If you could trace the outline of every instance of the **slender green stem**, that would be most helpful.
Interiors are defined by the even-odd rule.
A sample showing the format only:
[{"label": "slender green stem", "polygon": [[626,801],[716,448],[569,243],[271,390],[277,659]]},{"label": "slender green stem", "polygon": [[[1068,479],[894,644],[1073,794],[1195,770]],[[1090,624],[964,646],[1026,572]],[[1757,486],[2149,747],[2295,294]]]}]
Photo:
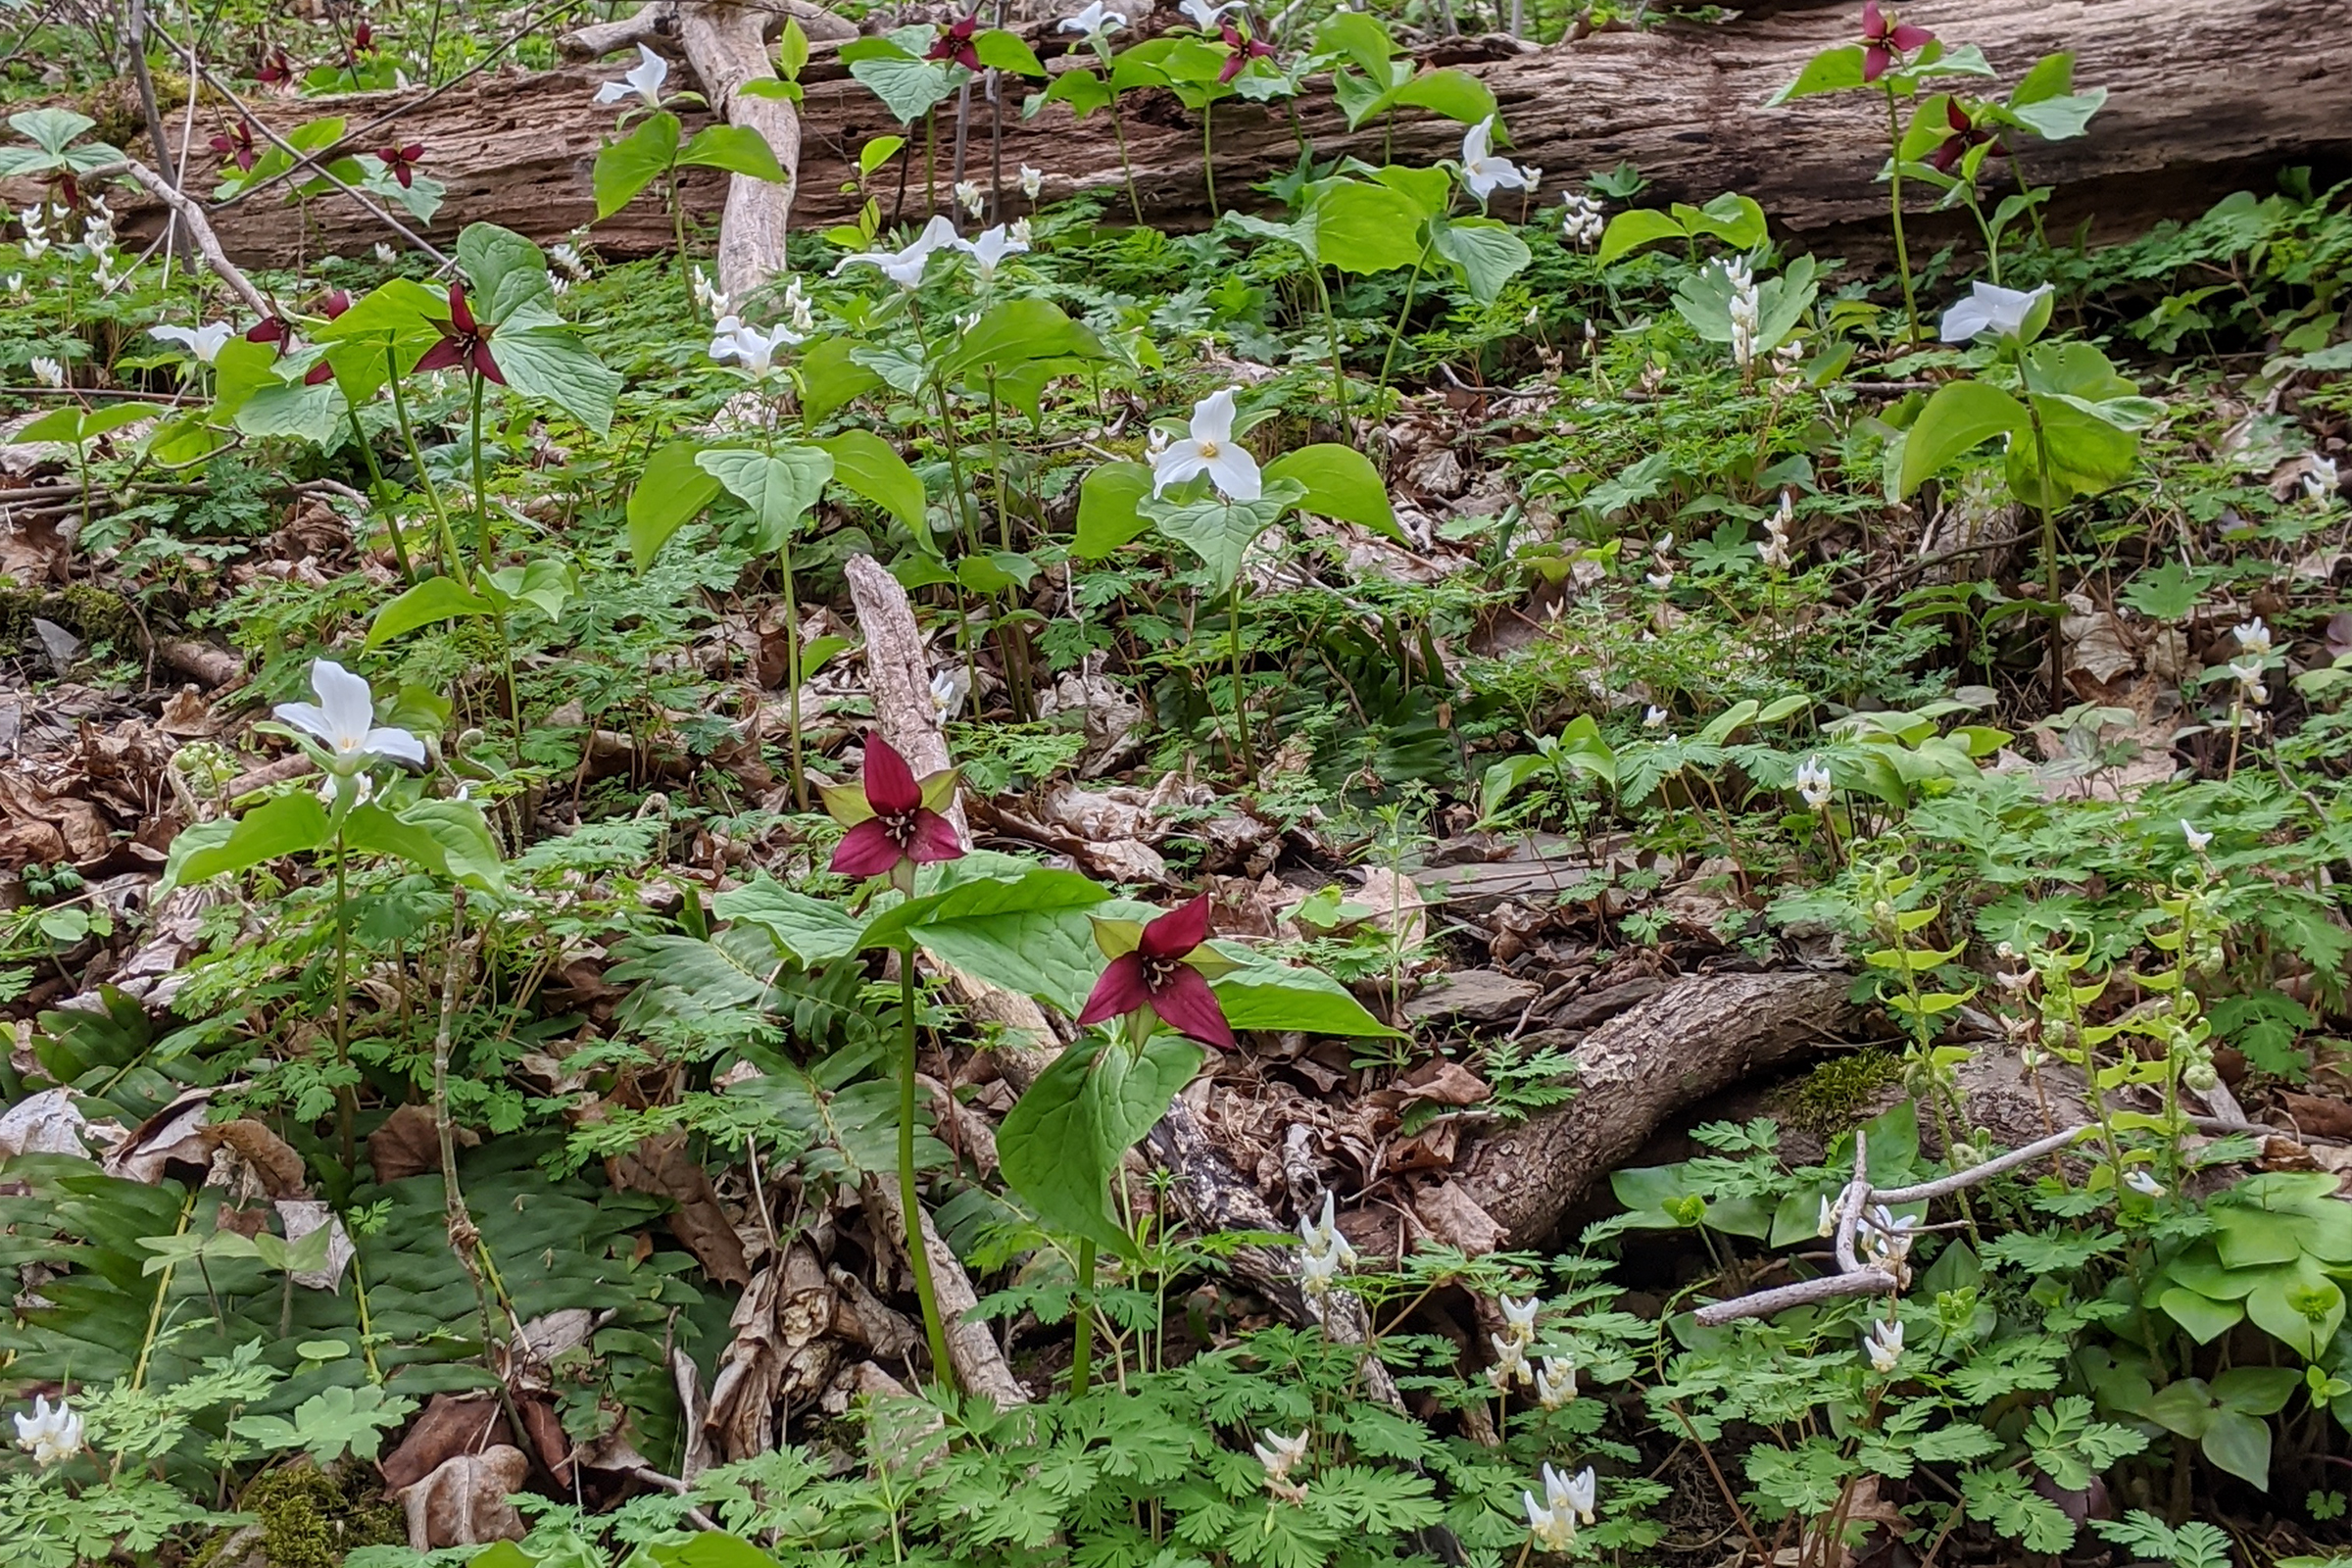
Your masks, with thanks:
[{"label": "slender green stem", "polygon": [[1901,135],[1893,86],[1889,81],[1884,88],[1890,141],[1890,215],[1897,266],[1905,304],[1909,342],[1917,342],[1922,335],[1907,249],[1903,220],[1901,159]]},{"label": "slender green stem", "polygon": [[1416,260],[1390,340],[1384,355],[1377,384],[1378,393],[1384,394],[1396,351],[1415,300],[1415,290],[1434,247],[1434,229],[1431,240],[1425,244]]},{"label": "slender green stem", "polygon": [[801,698],[801,649],[794,569],[788,533],[779,548],[779,564],[787,618],[786,639],[788,697],[789,751],[796,808],[805,812],[809,808],[804,760]]},{"label": "slender green stem", "polygon": [[[355,406],[346,409],[353,440],[361,453],[369,476],[370,497],[383,488],[384,479],[371,446],[367,439]],[[416,572],[397,516],[387,504],[385,511],[385,521],[404,580],[412,585],[416,581]]]},{"label": "slender green stem", "polygon": [[1123,129],[1123,119],[1114,95],[1111,106],[1113,127],[1125,183],[1135,220],[1139,227],[1146,226]]},{"label": "slender green stem", "polygon": [[1094,1330],[1094,1309],[1093,1295],[1097,1261],[1096,1243],[1082,1238],[1078,1243],[1076,1265],[1076,1288],[1073,1298],[1074,1343],[1069,1391],[1073,1396],[1085,1394],[1090,1384]]},{"label": "slender green stem", "polygon": [[441,570],[446,574],[456,573],[459,555],[447,513],[427,467],[407,410],[394,348],[387,337],[387,369],[396,415],[408,452],[421,487],[435,515],[439,536],[437,547]]},{"label": "slender green stem", "polygon": [[[2057,703],[2063,690],[2063,646],[2058,555],[2058,538],[2045,433],[2030,383],[2023,388],[2036,450],[2042,562],[2050,700]],[[2024,363],[2021,350],[2020,365],[2022,377]]]},{"label": "slender green stem", "polygon": [[1334,375],[1336,407],[1341,428],[1344,433],[1350,429],[1350,418],[1336,316],[1318,264],[1309,268],[1327,328],[1327,342]]},{"label": "slender green stem", "polygon": [[[348,1069],[348,968],[350,929],[347,867],[342,829],[337,825],[335,849],[334,1003],[333,1035],[338,1069]],[[341,1156],[347,1173],[354,1170],[356,1160],[355,1129],[356,1096],[349,1085],[339,1084],[335,1090]]]},{"label": "slender green stem", "polygon": [[1202,139],[1204,187],[1212,223],[1219,216],[1217,199],[1214,185],[1212,130],[1213,122],[1213,102],[1202,104]]},{"label": "slender green stem", "polygon": [[686,292],[690,318],[700,319],[699,302],[695,299],[686,248],[682,199],[678,186],[674,152],[665,174],[673,222],[673,236],[677,273]]},{"label": "slender green stem", "polygon": [[1228,648],[1232,681],[1235,734],[1239,750],[1242,771],[1246,779],[1254,783],[1257,773],[1250,729],[1244,675],[1244,657],[1242,631],[1242,595],[1240,579],[1238,575],[1229,592]]},{"label": "slender green stem", "polygon": [[908,1262],[916,1284],[935,1378],[944,1385],[953,1383],[953,1373],[935,1291],[916,1184],[915,1130],[917,987],[913,945],[910,941],[900,948],[904,1035],[900,1065],[898,1165]]},{"label": "slender green stem", "polygon": [[471,377],[469,431],[476,521],[474,546],[475,565],[482,570],[488,570],[490,540],[486,491],[486,472],[483,465],[481,427],[487,378],[475,372]]}]

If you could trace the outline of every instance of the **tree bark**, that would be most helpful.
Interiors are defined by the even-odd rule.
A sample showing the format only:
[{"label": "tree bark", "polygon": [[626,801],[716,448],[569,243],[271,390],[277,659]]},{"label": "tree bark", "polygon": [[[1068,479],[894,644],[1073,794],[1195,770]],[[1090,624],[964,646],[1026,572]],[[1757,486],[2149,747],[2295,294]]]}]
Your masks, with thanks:
[{"label": "tree bark", "polygon": [[1572,1051],[1574,1096],[1558,1106],[1481,1137],[1457,1159],[1452,1179],[1507,1232],[1507,1246],[1526,1247],[1543,1243],[1588,1187],[1631,1156],[1660,1124],[1678,1111],[1832,1035],[1856,1015],[1847,999],[1852,977],[1835,971],[1691,977],[1592,1030]]},{"label": "tree bark", "polygon": [[[2108,87],[2111,98],[2082,139],[2020,148],[2026,177],[2061,188],[2049,222],[2055,234],[2089,217],[2104,233],[2193,211],[2286,162],[2352,157],[2352,34],[2333,0],[1912,0],[1903,19],[1983,48],[2009,83],[2046,52],[2074,50],[2079,83]],[[1763,102],[1820,48],[1852,40],[1856,13],[1841,2],[1708,26],[1673,23],[1645,32],[1605,32],[1534,52],[1508,40],[1451,39],[1424,54],[1430,64],[1458,64],[1494,88],[1515,160],[1550,171],[1539,202],[1581,173],[1631,160],[1652,181],[1643,201],[1703,200],[1733,188],[1756,198],[1778,223],[1816,234],[1852,224],[1863,239],[1885,229],[1886,189],[1874,181],[1886,154],[1883,111],[1865,94],[1833,95],[1771,110]],[[590,168],[610,122],[586,105],[609,66],[492,75],[450,92],[400,125],[428,148],[427,170],[451,187],[434,235],[485,219],[549,240],[591,219]],[[820,41],[805,74],[796,215],[805,226],[847,220],[858,207],[854,160],[862,142],[900,127]],[[1126,101],[1126,135],[1148,217],[1175,226],[1205,220],[1199,118],[1164,94],[1141,93]],[[1122,186],[1108,113],[1077,121],[1058,104],[1005,125],[1004,163],[1042,167],[1048,199]],[[1415,113],[1349,133],[1321,81],[1298,102],[1299,128],[1324,158],[1343,152],[1412,165],[1458,155],[1461,126]],[[1215,109],[1217,162],[1227,197],[1243,190],[1245,173],[1290,166],[1297,148],[1286,113],[1230,100]],[[257,199],[213,215],[227,253],[246,266],[293,262],[301,243],[272,199]],[[658,198],[649,194],[593,231],[606,255],[646,256],[667,248],[670,229]],[[365,254],[381,227],[339,196],[312,202],[309,253]],[[398,100],[380,94],[256,106],[280,130],[333,113],[363,122]],[[697,171],[683,182],[689,206],[707,216],[724,201],[724,178]],[[161,221],[162,209],[134,200],[122,203],[127,233]],[[1054,57],[1067,40],[1041,33],[1040,52]],[[1959,231],[1947,214],[1927,234]],[[1519,216],[1507,193],[1497,212]]]},{"label": "tree bark", "polygon": [[787,99],[747,95],[743,89],[751,82],[775,79],[762,32],[763,10],[717,0],[693,0],[680,8],[680,38],[710,104],[732,124],[759,130],[790,179],[781,184],[739,172],[728,178],[715,262],[719,288],[740,306],[786,269],[786,238],[801,156],[802,136],[798,112]]}]

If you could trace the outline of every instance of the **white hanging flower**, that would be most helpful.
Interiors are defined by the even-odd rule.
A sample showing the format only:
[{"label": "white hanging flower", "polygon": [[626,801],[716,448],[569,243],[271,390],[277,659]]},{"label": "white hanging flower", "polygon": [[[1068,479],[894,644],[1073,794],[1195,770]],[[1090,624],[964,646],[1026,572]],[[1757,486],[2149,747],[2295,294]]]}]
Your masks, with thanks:
[{"label": "white hanging flower", "polygon": [[1873,1324],[1866,1340],[1866,1349],[1873,1369],[1882,1374],[1889,1374],[1895,1370],[1903,1350],[1903,1330],[1899,1321],[1881,1320]]},{"label": "white hanging flower", "polygon": [[1202,32],[1215,30],[1226,13],[1240,8],[1245,0],[1227,0],[1212,6],[1205,0],[1183,0],[1178,9]]},{"label": "white hanging flower", "polygon": [[1091,39],[1120,30],[1127,26],[1128,19],[1124,14],[1107,10],[1102,0],[1090,0],[1089,4],[1077,14],[1063,19],[1058,25],[1058,31],[1079,33]]},{"label": "white hanging flower", "polygon": [[1310,1442],[1311,1432],[1303,1430],[1290,1438],[1269,1430],[1260,1441],[1253,1443],[1253,1450],[1263,1466],[1270,1481],[1287,1481],[1292,1470],[1304,1457]]},{"label": "white hanging flower", "polygon": [[374,254],[379,263],[389,266],[395,264],[398,259],[398,253],[390,244],[378,241],[373,248]]},{"label": "white hanging flower", "polygon": [[1540,1505],[1532,1492],[1523,1491],[1523,1503],[1528,1517],[1530,1532],[1538,1548],[1547,1553],[1564,1553],[1572,1549],[1575,1534],[1575,1521],[1573,1515],[1550,1507]]},{"label": "white hanging flower", "polygon": [[2231,662],[2229,667],[2239,683],[2241,696],[2245,702],[2258,707],[2267,704],[2269,695],[2263,676],[2264,666],[2258,659],[2244,659]]},{"label": "white hanging flower", "polygon": [[1581,248],[1588,249],[1597,243],[1605,227],[1602,204],[1588,194],[1576,191],[1563,193],[1562,229],[1564,240]]},{"label": "white hanging flower", "polygon": [[1024,197],[1033,202],[1038,200],[1042,192],[1043,171],[1024,164],[1019,169],[1018,183]]},{"label": "white hanging flower", "polygon": [[1195,403],[1187,436],[1153,457],[1153,496],[1158,496],[1170,485],[1184,483],[1200,474],[1208,475],[1215,490],[1229,502],[1251,503],[1262,495],[1261,474],[1254,457],[1234,437],[1235,400],[1239,388],[1227,388]]},{"label": "white hanging flower", "polygon": [[589,274],[586,262],[575,244],[567,240],[555,242],[549,248],[548,255],[571,280],[585,280]]},{"label": "white hanging flower", "polygon": [[1463,141],[1461,157],[1463,183],[1472,196],[1483,204],[1495,189],[1527,190],[1533,187],[1535,172],[1523,169],[1492,154],[1491,147],[1494,117],[1490,115],[1469,129]]},{"label": "white hanging flower", "polygon": [[1301,1252],[1299,1270],[1301,1293],[1309,1298],[1318,1298],[1329,1294],[1337,1285],[1341,1269],[1341,1259],[1336,1252],[1317,1252],[1309,1250]]},{"label": "white hanging flower", "polygon": [[1548,1355],[1542,1358],[1536,1372],[1536,1386],[1539,1402],[1547,1410],[1555,1410],[1578,1396],[1578,1382],[1574,1363],[1565,1357]]},{"label": "white hanging flower", "polygon": [[775,355],[779,349],[800,344],[805,339],[787,323],[780,322],[764,331],[730,317],[722,319],[709,352],[712,359],[722,362],[732,361],[755,378],[765,377],[772,368]]},{"label": "white hanging flower", "polygon": [[730,297],[716,287],[699,264],[695,264],[691,270],[690,287],[698,308],[717,319],[729,318],[733,314]]},{"label": "white hanging flower", "polygon": [[954,198],[972,220],[981,217],[987,205],[987,193],[977,180],[966,179],[956,182],[954,188]]},{"label": "white hanging flower", "polygon": [[2200,832],[2186,819],[2180,819],[2180,824],[2184,840],[2192,853],[2202,854],[2210,844],[2214,835],[2211,831]]},{"label": "white hanging flower", "polygon": [[1497,1296],[1497,1305],[1506,1323],[1506,1334],[1523,1347],[1533,1342],[1540,1299],[1532,1297],[1520,1302],[1506,1296]]},{"label": "white hanging flower", "polygon": [[599,105],[610,105],[621,102],[633,95],[641,99],[649,108],[658,109],[662,106],[661,90],[665,82],[669,70],[667,61],[641,42],[638,46],[639,60],[637,66],[616,79],[605,82],[595,91],[594,102]]},{"label": "white hanging flower", "polygon": [[1358,1259],[1355,1250],[1336,1225],[1336,1205],[1334,1194],[1326,1190],[1319,1219],[1302,1219],[1299,1226],[1302,1251],[1308,1255],[1330,1257],[1341,1267],[1352,1268]]},{"label": "white hanging flower", "polygon": [[354,775],[338,775],[330,773],[322,775],[316,793],[322,804],[331,809],[335,805],[339,793],[347,784],[353,788],[353,806],[365,805],[373,798],[374,788],[370,775],[364,772]]},{"label": "white hanging flower", "polygon": [[1515,1384],[1525,1384],[1532,1381],[1533,1372],[1525,1354],[1525,1342],[1500,1335],[1490,1335],[1490,1341],[1494,1350],[1495,1360],[1487,1370],[1487,1375],[1497,1392],[1506,1392]]},{"label": "white hanging flower", "polygon": [[27,261],[38,261],[46,254],[52,243],[46,229],[46,215],[42,206],[37,204],[24,210],[18,216],[25,235],[20,243]]},{"label": "white hanging flower", "polygon": [[2305,499],[2325,504],[2338,492],[2341,480],[2339,465],[2333,460],[2315,454],[2310,456],[2299,480]]},{"label": "white hanging flower", "polygon": [[1818,811],[1828,806],[1832,798],[1834,786],[1827,763],[1817,757],[1808,757],[1799,764],[1794,777],[1795,786],[1808,808]]},{"label": "white hanging flower", "polygon": [[2265,621],[2258,616],[2233,628],[2233,634],[2241,653],[2257,658],[2266,658],[2273,652],[2273,636]]},{"label": "white hanging flower", "polygon": [[229,322],[222,320],[192,328],[171,325],[151,327],[148,335],[159,340],[179,344],[201,363],[212,366],[234,330]]},{"label": "white hanging flower", "polygon": [[64,365],[57,359],[50,357],[33,357],[30,362],[29,368],[34,378],[42,386],[54,389],[63,389],[67,384],[67,372]]},{"label": "white hanging flower", "polygon": [[1009,226],[1009,238],[1023,253],[1030,249],[1032,244],[1032,227],[1030,219],[1026,217],[1014,219]]},{"label": "white hanging flower", "polygon": [[1670,564],[1661,563],[1659,568],[1645,573],[1644,578],[1645,583],[1654,589],[1662,592],[1670,588],[1674,580],[1674,574]]},{"label": "white hanging flower", "polygon": [[45,1467],[74,1457],[84,1448],[81,1417],[72,1411],[64,1397],[53,1410],[45,1396],[39,1397],[31,1414],[16,1413],[14,1420],[18,1434],[17,1446],[32,1454],[36,1463]]},{"label": "white hanging flower", "polygon": [[935,708],[943,719],[953,719],[959,713],[969,692],[971,682],[970,671],[962,664],[934,672],[930,685],[930,694]]},{"label": "white hanging flower", "polygon": [[1590,1465],[1573,1477],[1562,1476],[1545,1463],[1542,1471],[1548,1504],[1556,1511],[1571,1514],[1587,1526],[1595,1522],[1596,1476]]},{"label": "white hanging flower", "polygon": [[813,310],[806,295],[802,279],[796,274],[789,281],[782,300],[783,310],[794,330],[805,335],[813,331],[816,324]]},{"label": "white hanging flower", "polygon": [[984,281],[991,279],[1002,263],[1012,255],[1024,253],[1029,249],[1025,234],[1018,233],[1012,226],[1001,223],[984,230],[974,240],[958,241],[958,247],[971,256],[980,278]]},{"label": "white hanging flower", "polygon": [[368,682],[329,660],[318,659],[311,665],[312,687],[319,702],[276,704],[271,712],[278,721],[309,734],[324,747],[336,771],[353,771],[370,758],[421,765],[427,760],[423,744],[414,733],[402,728],[376,726],[373,721],[373,698]]},{"label": "white hanging flower", "polygon": [[1752,370],[1760,328],[1760,301],[1752,272],[1744,258],[1735,258],[1723,267],[1731,286],[1729,309],[1732,356],[1743,376]]},{"label": "white hanging flower", "polygon": [[1768,568],[1786,572],[1793,567],[1793,561],[1788,532],[1793,516],[1793,499],[1791,491],[1784,489],[1776,513],[1766,522],[1767,538],[1756,546],[1761,563]]},{"label": "white hanging flower", "polygon": [[1980,280],[1972,285],[1972,295],[1950,307],[1941,319],[1938,333],[1944,342],[1965,343],[1989,330],[2000,337],[2018,334],[2036,302],[2054,290],[2046,283],[2031,291],[2012,290]]},{"label": "white hanging flower", "polygon": [[2164,1195],[2165,1187],[2146,1169],[2134,1168],[2124,1177],[2124,1184],[2134,1192],[2151,1199],[2159,1198]]},{"label": "white hanging flower", "polygon": [[1658,705],[1649,705],[1645,710],[1642,720],[1644,728],[1662,728],[1671,716],[1669,710]]},{"label": "white hanging flower", "polygon": [[1820,1199],[1820,1203],[1816,1236],[1826,1239],[1834,1235],[1838,1227],[1841,1215],[1840,1202],[1825,1194]]},{"label": "white hanging flower", "polygon": [[956,247],[958,239],[954,226],[945,216],[934,216],[914,240],[899,251],[855,253],[838,262],[833,270],[833,276],[852,266],[861,264],[873,266],[900,287],[910,290],[920,285],[929,257],[940,250]]}]

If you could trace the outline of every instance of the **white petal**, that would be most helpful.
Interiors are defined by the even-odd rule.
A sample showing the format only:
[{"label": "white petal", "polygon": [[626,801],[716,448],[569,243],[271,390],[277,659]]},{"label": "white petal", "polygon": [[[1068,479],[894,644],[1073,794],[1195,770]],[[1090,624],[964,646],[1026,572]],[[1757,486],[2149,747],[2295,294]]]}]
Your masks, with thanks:
[{"label": "white petal", "polygon": [[1194,442],[1225,446],[1233,440],[1236,395],[1239,389],[1229,387],[1196,403],[1189,427]]},{"label": "white petal", "polygon": [[272,716],[282,723],[305,732],[319,740],[332,743],[334,731],[323,710],[315,704],[295,702],[275,705],[272,710]]},{"label": "white petal", "polygon": [[1152,494],[1157,497],[1170,487],[1183,485],[1199,474],[1209,471],[1209,463],[1200,457],[1196,446],[1188,442],[1172,446],[1152,459],[1154,480]]},{"label": "white petal", "polygon": [[368,755],[423,766],[427,760],[425,749],[420,739],[409,730],[395,727],[379,727],[368,731],[362,748]]},{"label": "white petal", "polygon": [[311,666],[312,683],[330,732],[329,741],[340,749],[346,741],[356,744],[362,741],[372,726],[373,703],[368,682],[330,661],[319,658]]},{"label": "white petal", "polygon": [[631,95],[632,89],[625,80],[613,80],[603,83],[595,92],[593,102],[598,105],[609,105],[616,103]]},{"label": "white petal", "polygon": [[1489,116],[1470,128],[1465,135],[1462,146],[1462,161],[1466,170],[1487,161],[1491,149],[1494,116]]},{"label": "white petal", "polygon": [[1939,325],[1939,336],[1944,342],[1963,343],[1970,341],[1993,322],[1989,311],[1972,297],[1958,302],[1947,310]]},{"label": "white petal", "polygon": [[1230,441],[1219,446],[1216,456],[1205,460],[1203,466],[1216,489],[1231,501],[1250,504],[1260,499],[1262,488],[1259,466],[1246,447]]}]

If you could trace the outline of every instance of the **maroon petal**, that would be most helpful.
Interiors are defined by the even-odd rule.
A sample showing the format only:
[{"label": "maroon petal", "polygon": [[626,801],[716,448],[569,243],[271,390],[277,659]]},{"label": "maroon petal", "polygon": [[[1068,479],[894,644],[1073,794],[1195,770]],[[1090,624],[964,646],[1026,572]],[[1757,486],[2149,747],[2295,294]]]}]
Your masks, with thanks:
[{"label": "maroon petal", "polygon": [[1165,1022],[1189,1038],[1225,1050],[1234,1050],[1238,1043],[1206,979],[1190,966],[1177,964],[1166,986],[1152,995],[1151,1004],[1155,1013]]},{"label": "maroon petal", "polygon": [[240,171],[250,172],[258,161],[257,151],[250,143],[240,146],[234,160]]},{"label": "maroon petal", "polygon": [[506,378],[494,360],[488,342],[484,339],[476,338],[469,356],[472,368],[487,380],[503,386],[508,384]]},{"label": "maroon petal", "polygon": [[1955,136],[1947,139],[1938,145],[1928,157],[1925,162],[1939,172],[1948,173],[1961,158],[1966,148],[1965,138]]},{"label": "maroon petal", "polygon": [[465,285],[454,281],[448,288],[448,301],[451,314],[451,324],[457,333],[470,338],[478,333],[478,324],[468,305]]},{"label": "maroon petal", "polygon": [[1230,83],[1245,69],[1246,57],[1238,53],[1229,57],[1220,69],[1219,80],[1220,84]]},{"label": "maroon petal", "polygon": [[1208,933],[1211,905],[1210,896],[1203,894],[1175,909],[1155,917],[1144,927],[1137,952],[1148,959],[1179,959],[1189,955],[1204,941]]},{"label": "maroon petal", "polygon": [[322,384],[333,376],[333,368],[327,360],[321,359],[305,374],[304,385],[311,386]]},{"label": "maroon petal", "polygon": [[916,811],[922,805],[921,792],[905,758],[884,740],[877,731],[869,730],[865,738],[862,785],[868,805],[880,815],[897,815]]},{"label": "maroon petal", "polygon": [[1138,954],[1129,953],[1111,960],[1092,990],[1077,1019],[1081,1026],[1104,1022],[1152,1004],[1152,999],[1147,982],[1144,961]]},{"label": "maroon petal", "polygon": [[881,820],[877,818],[857,825],[846,833],[831,857],[830,869],[837,873],[863,878],[884,874],[895,868],[905,858],[902,848],[891,836]]},{"label": "maroon petal", "polygon": [[1870,42],[1883,42],[1886,36],[1887,30],[1878,0],[1866,0],[1863,9],[1863,38]]},{"label": "maroon petal", "polygon": [[1892,29],[1889,40],[1895,49],[1906,53],[1923,47],[1934,40],[1934,34],[1926,28],[1902,24]]},{"label": "maroon petal", "polygon": [[1973,122],[1970,116],[1963,111],[1957,99],[1947,99],[1947,124],[1952,130],[1964,132],[1973,129]]},{"label": "maroon petal", "polygon": [[287,324],[282,318],[271,316],[263,318],[243,334],[245,340],[253,343],[283,345],[289,336]]},{"label": "maroon petal", "polygon": [[400,184],[405,189],[413,188],[413,173],[409,166],[405,162],[394,166],[392,172]]},{"label": "maroon petal", "polygon": [[1888,50],[1881,44],[1871,43],[1865,48],[1865,64],[1863,79],[1866,83],[1877,81],[1888,69],[1892,58]]},{"label": "maroon petal", "polygon": [[349,294],[341,289],[333,289],[319,300],[319,312],[329,320],[337,318],[350,308],[351,303]]},{"label": "maroon petal", "polygon": [[235,145],[227,135],[216,134],[210,138],[209,145],[216,154],[225,157],[231,154]]},{"label": "maroon petal", "polygon": [[424,371],[457,368],[465,364],[464,352],[455,340],[445,337],[434,345],[417,361],[415,369]]},{"label": "maroon petal", "polygon": [[931,863],[961,858],[965,853],[952,823],[942,814],[928,809],[917,809],[912,841],[907,847],[907,856],[917,863]]}]

